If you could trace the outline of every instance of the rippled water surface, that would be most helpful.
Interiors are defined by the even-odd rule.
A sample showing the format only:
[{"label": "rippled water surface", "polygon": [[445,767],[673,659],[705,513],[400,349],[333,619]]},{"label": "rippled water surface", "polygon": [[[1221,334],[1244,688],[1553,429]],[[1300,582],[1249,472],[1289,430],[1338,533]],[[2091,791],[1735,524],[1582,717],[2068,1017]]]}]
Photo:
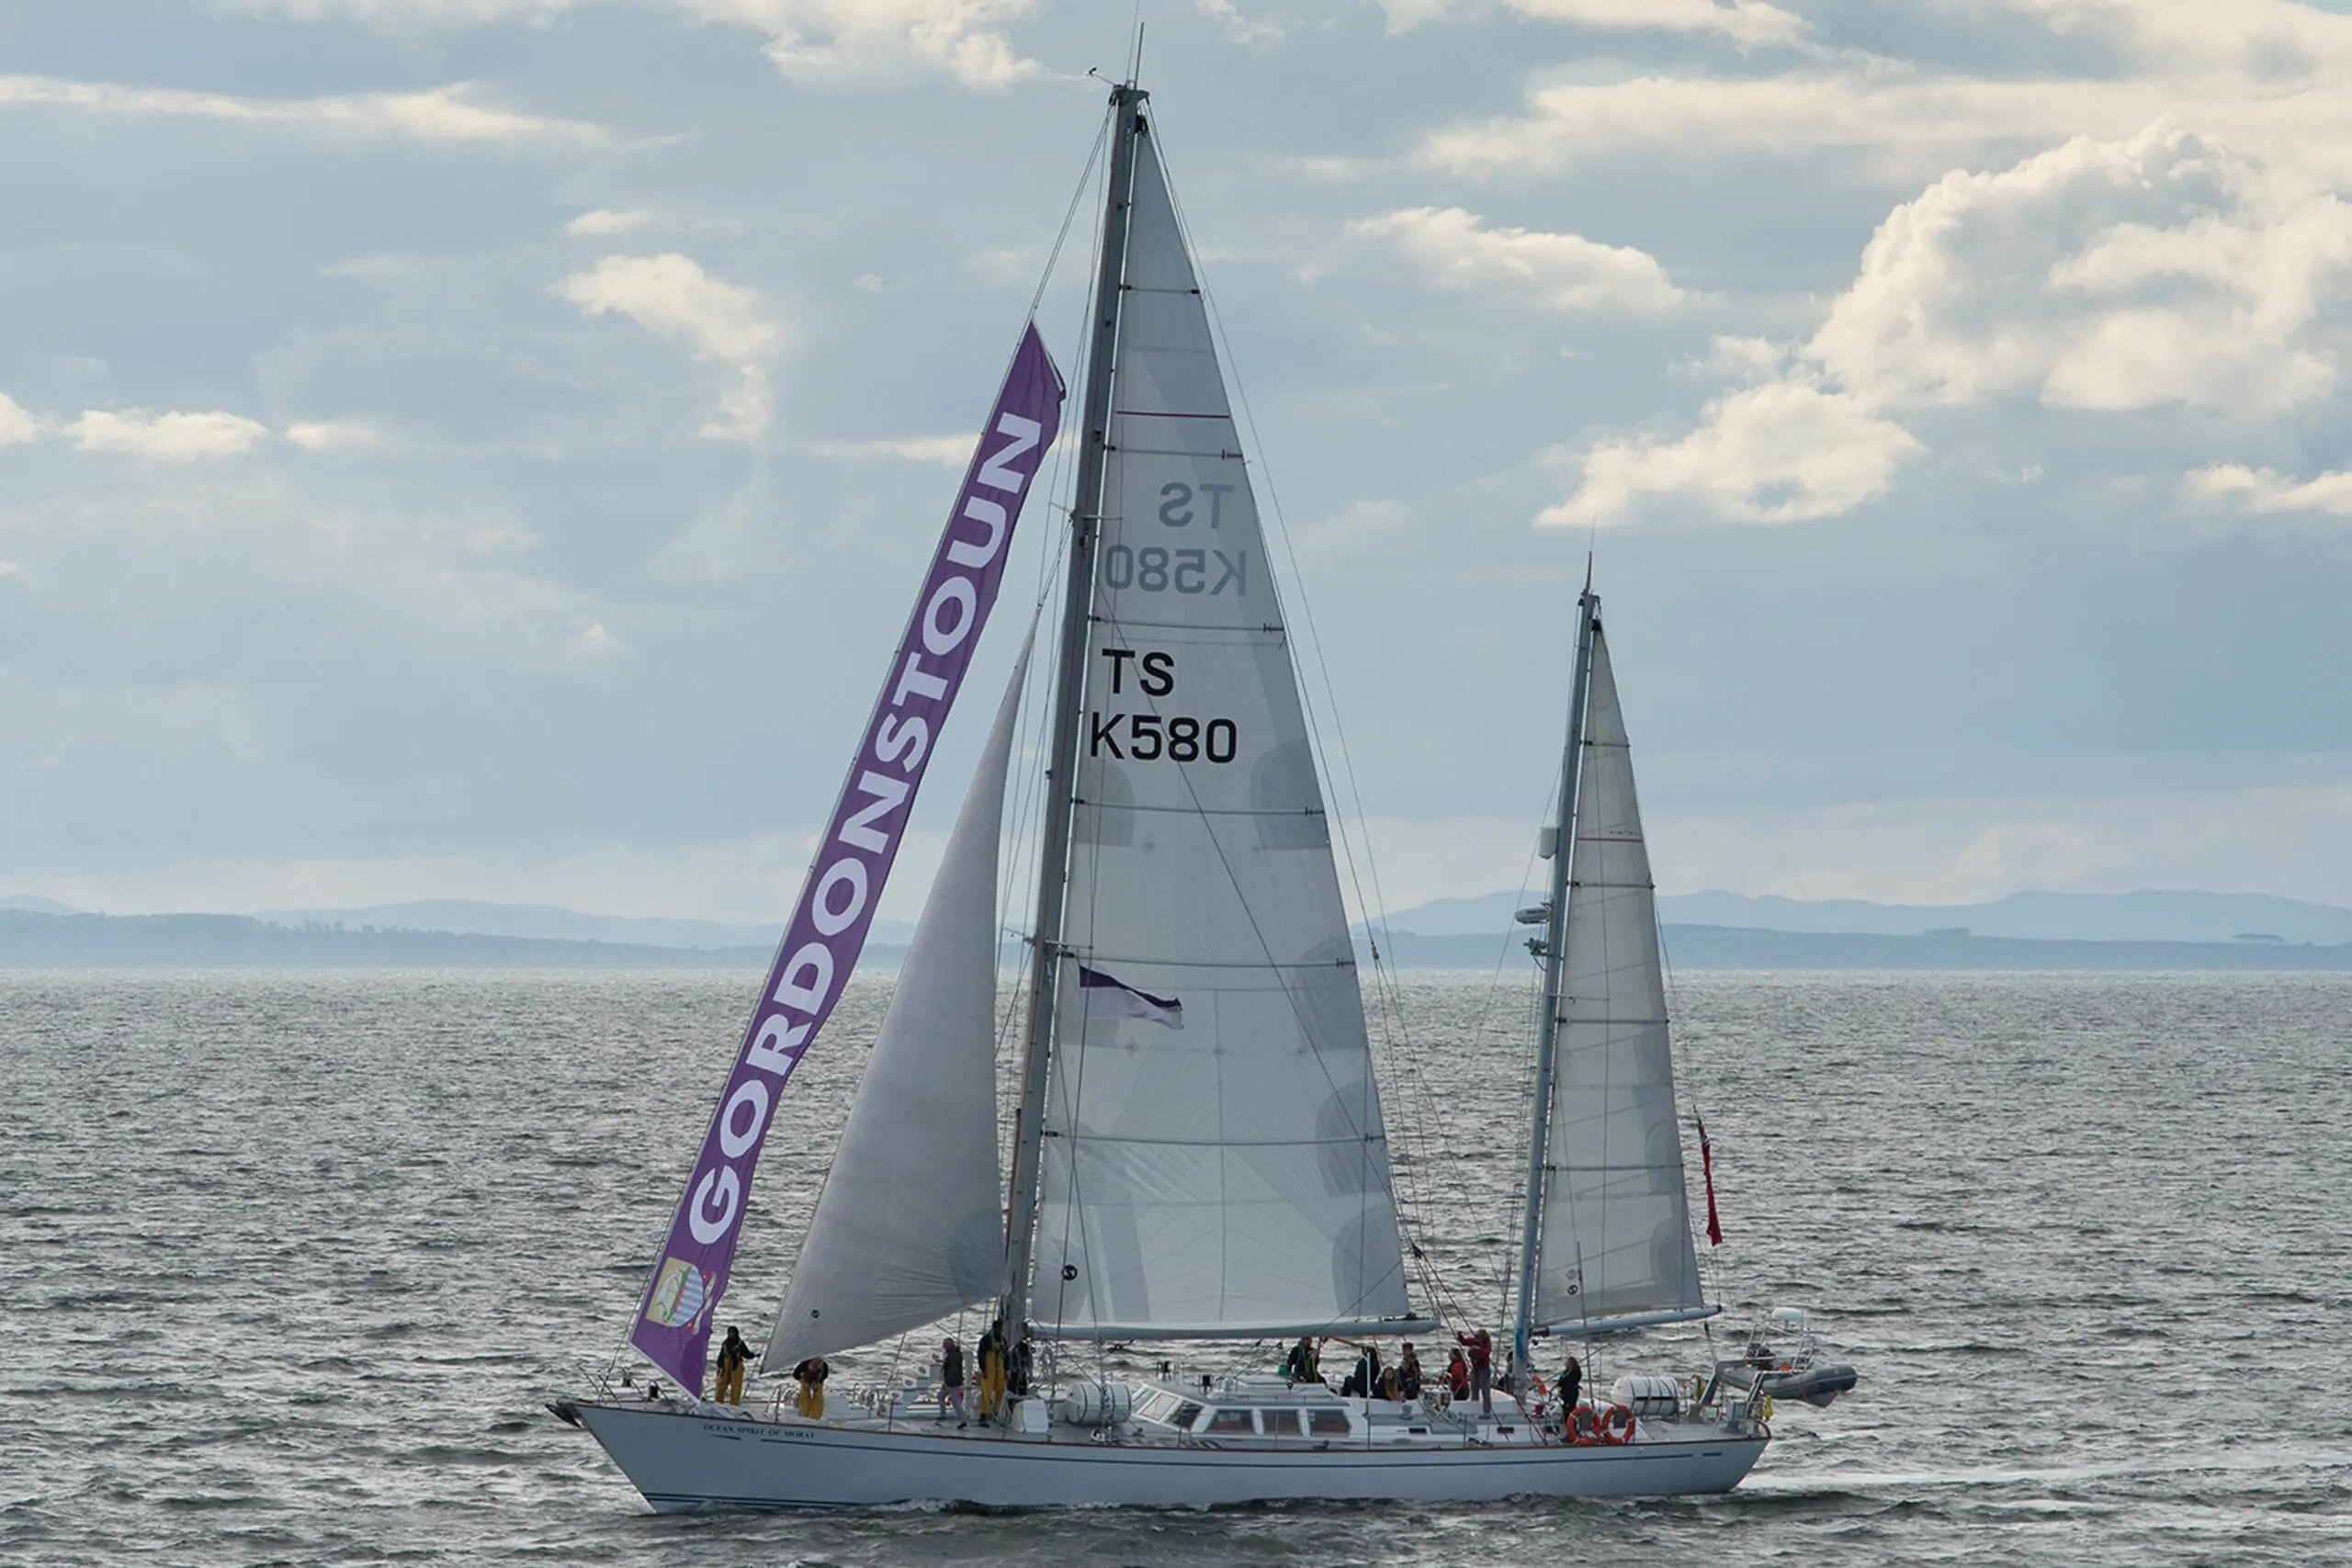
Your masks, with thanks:
[{"label": "rippled water surface", "polygon": [[[748,974],[123,974],[0,975],[0,1562],[14,1563],[550,1561],[592,1562],[1724,1563],[2352,1562],[2352,1407],[2336,1370],[2352,1305],[2352,978],[2335,976],[1685,975],[1676,985],[1681,1066],[1713,1134],[1727,1238],[1707,1267],[1736,1318],[1760,1303],[1811,1306],[1864,1386],[1828,1413],[1781,1414],[1771,1452],[1737,1494],[1697,1501],[1021,1515],[912,1511],[844,1517],[653,1517],[588,1439],[542,1411],[614,1350],[757,981]],[[1524,998],[1468,976],[1412,976],[1401,986],[1407,1055],[1389,1075],[1400,1183],[1453,1292],[1491,1316],[1521,1156]],[[731,1314],[752,1328],[772,1304],[888,984],[862,976],[770,1141]],[[1692,1329],[1610,1352],[1603,1371],[1694,1364],[1706,1346]]]}]

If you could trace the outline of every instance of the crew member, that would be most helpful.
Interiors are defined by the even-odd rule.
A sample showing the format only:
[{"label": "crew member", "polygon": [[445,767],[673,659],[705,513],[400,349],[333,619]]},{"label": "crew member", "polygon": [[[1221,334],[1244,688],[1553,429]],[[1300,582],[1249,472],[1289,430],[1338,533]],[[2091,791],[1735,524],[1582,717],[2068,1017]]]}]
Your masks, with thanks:
[{"label": "crew member", "polygon": [[714,1397],[718,1403],[741,1405],[742,1393],[749,1350],[737,1326],[729,1325],[717,1359],[718,1372]]},{"label": "crew member", "polygon": [[1015,1400],[1028,1397],[1034,1372],[1035,1352],[1032,1325],[1024,1322],[1021,1326],[1020,1336],[1010,1355],[1008,1373],[1008,1391]]},{"label": "crew member", "polygon": [[793,1375],[800,1385],[796,1407],[801,1416],[813,1419],[821,1418],[825,1409],[824,1383],[830,1374],[828,1363],[820,1357],[810,1357],[796,1366]]},{"label": "crew member", "polygon": [[979,1342],[978,1353],[979,1386],[978,1416],[983,1422],[992,1421],[1001,1414],[1007,1379],[1005,1338],[1002,1317],[994,1318]]},{"label": "crew member", "polygon": [[1457,1342],[1468,1348],[1471,1378],[1471,1391],[1479,1400],[1483,1415],[1492,1416],[1492,1338],[1488,1331],[1481,1328],[1474,1336],[1456,1334]]},{"label": "crew member", "polygon": [[966,1411],[966,1403],[964,1354],[959,1343],[954,1337],[944,1339],[941,1366],[941,1404],[940,1416],[943,1421],[951,1409],[958,1417],[961,1426]]}]

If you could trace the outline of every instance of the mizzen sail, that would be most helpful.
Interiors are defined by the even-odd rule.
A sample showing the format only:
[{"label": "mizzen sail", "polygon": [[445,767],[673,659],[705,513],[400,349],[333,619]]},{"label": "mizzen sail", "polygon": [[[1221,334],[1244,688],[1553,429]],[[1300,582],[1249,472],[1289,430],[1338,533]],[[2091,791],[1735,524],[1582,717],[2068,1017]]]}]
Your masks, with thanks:
[{"label": "mizzen sail", "polygon": [[1534,1321],[1560,1334],[1705,1314],[1690,1230],[1652,883],[1627,740],[1605,636],[1594,626],[1580,786],[1577,792]]},{"label": "mizzen sail", "polygon": [[1004,1270],[995,1066],[998,864],[1003,798],[1028,657],[1025,649],[1008,688],[907,953],[765,1352],[763,1370],[775,1371],[920,1326],[1001,1291]]},{"label": "mizzen sail", "polygon": [[831,1012],[860,953],[936,738],[947,716],[999,589],[1013,528],[1044,453],[1057,434],[1063,384],[1034,325],[1027,327],[978,444],[792,917],[640,1302],[631,1342],[689,1390],[701,1389],[713,1311],[725,1293],[753,1175],[779,1093]]},{"label": "mizzen sail", "polygon": [[1090,631],[1043,1153],[1029,1310],[1040,1333],[1070,1337],[1219,1337],[1401,1325],[1410,1320],[1383,1118],[1319,784],[1280,607],[1194,270],[1148,128],[1137,135]]}]

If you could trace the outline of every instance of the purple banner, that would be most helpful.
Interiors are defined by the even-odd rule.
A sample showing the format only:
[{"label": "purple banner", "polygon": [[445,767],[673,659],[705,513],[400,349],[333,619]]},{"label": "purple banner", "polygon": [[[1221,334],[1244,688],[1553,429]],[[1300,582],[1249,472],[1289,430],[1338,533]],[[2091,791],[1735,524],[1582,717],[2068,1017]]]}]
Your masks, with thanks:
[{"label": "purple banner", "polygon": [[714,1309],[724,1295],[754,1171],[781,1090],[824,1022],[858,959],[936,739],[951,709],[997,594],[1012,533],[1031,481],[1057,432],[1064,386],[1033,323],[1027,329],[979,442],[771,972],[640,1304],[631,1341],[689,1392],[700,1393]]}]

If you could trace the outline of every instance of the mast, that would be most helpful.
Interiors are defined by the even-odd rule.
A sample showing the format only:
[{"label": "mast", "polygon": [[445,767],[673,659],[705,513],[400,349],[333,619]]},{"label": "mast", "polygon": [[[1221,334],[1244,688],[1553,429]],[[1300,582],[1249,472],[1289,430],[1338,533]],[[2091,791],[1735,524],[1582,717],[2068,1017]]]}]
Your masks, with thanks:
[{"label": "mast", "polygon": [[1598,624],[1598,599],[1591,590],[1589,566],[1587,584],[1578,600],[1578,628],[1569,713],[1551,858],[1551,879],[1547,916],[1540,950],[1544,964],[1544,991],[1539,1030],[1531,1145],[1512,1345],[1514,1382],[1530,1366],[1538,1249],[1544,1201],[1554,1078],[1556,1060],[1577,795],[1585,735],[1594,630]]},{"label": "mast", "polygon": [[1108,436],[1139,111],[1148,96],[1131,82],[1113,86],[1110,103],[1114,120],[1086,386],[1054,701],[1032,960],[1031,997],[1007,1210],[1005,1320],[1013,1335],[1026,1318],[1051,1034],[1055,1021],[1091,603]]}]

